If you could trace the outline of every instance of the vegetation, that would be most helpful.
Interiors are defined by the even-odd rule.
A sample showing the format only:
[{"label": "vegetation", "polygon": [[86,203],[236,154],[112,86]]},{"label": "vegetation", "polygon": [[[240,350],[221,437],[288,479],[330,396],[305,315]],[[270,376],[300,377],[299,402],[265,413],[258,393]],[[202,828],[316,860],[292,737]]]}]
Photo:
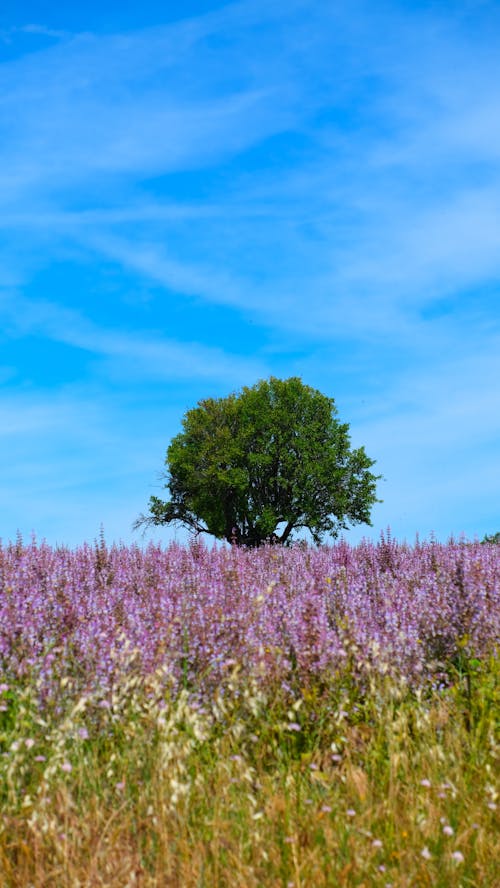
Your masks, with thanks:
[{"label": "vegetation", "polygon": [[196,541],[189,547],[107,548],[104,541],[72,551],[20,541],[0,548],[0,884],[6,888],[71,888],[75,886],[205,888],[376,887],[494,888],[498,883],[498,661],[500,566],[495,546],[427,543],[405,547],[386,537],[377,545],[243,549],[235,547],[210,551]]},{"label": "vegetation", "polygon": [[135,525],[179,523],[196,532],[206,532],[229,542],[257,546],[270,539],[283,543],[289,542],[296,531],[306,528],[318,544],[326,534],[334,536],[351,524],[370,523],[370,508],[376,501],[376,478],[369,470],[374,463],[361,448],[351,450],[347,424],[339,423],[334,401],[294,378],[283,381],[272,377],[225,398],[203,400],[185,415],[182,432],[173,439],[167,451],[167,485],[170,498],[167,502],[155,496],[150,498],[150,514],[139,518]]},{"label": "vegetation", "polygon": [[500,532],[496,532],[496,533],[488,535],[485,535],[482,541],[483,543],[490,544],[500,544]]},{"label": "vegetation", "polygon": [[66,703],[42,713],[27,682],[2,687],[2,825],[0,829],[0,882],[6,888],[73,888],[78,885],[194,888],[198,886],[233,888],[336,886],[435,886],[439,888],[494,888],[498,883],[497,808],[498,740],[495,736],[495,718],[498,711],[498,660],[473,666],[473,692],[458,671],[450,687],[420,695],[401,683],[372,674],[363,693],[351,681],[347,670],[328,686],[309,685],[291,699],[285,694],[269,696],[234,667],[223,686],[199,707],[185,692],[174,699],[166,695],[161,675],[142,680],[131,672],[116,685],[109,706],[96,694],[71,697],[71,676],[60,676],[57,696]]}]

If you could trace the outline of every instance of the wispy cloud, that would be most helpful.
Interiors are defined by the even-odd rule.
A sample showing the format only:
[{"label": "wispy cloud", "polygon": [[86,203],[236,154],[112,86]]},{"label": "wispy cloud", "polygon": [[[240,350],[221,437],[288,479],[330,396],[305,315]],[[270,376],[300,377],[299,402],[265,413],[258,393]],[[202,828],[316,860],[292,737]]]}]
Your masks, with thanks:
[{"label": "wispy cloud", "polygon": [[32,532],[53,542],[75,545],[97,537],[102,522],[109,538],[131,540],[131,524],[145,505],[148,495],[158,491],[159,484],[157,480],[170,430],[176,430],[178,407],[166,404],[160,414],[158,405],[129,403],[116,392],[108,394],[100,388],[68,386],[59,392],[16,392],[15,396],[0,392],[0,460],[9,470],[0,474],[0,497],[2,504],[1,539],[13,538],[19,529],[26,539]]},{"label": "wispy cloud", "polygon": [[[490,281],[499,272],[500,188],[499,151],[500,66],[483,33],[466,40],[464,15],[359,5],[351,12],[312,6],[304,28],[304,4],[289,5],[284,16],[282,4],[239,3],[195,19],[124,35],[81,35],[4,67],[4,199],[13,203],[18,224],[46,224],[58,231],[58,213],[68,201],[67,189],[87,188],[86,203],[109,199],[114,206],[69,211],[71,232],[77,241],[82,228],[96,222],[95,248],[166,287],[258,313],[260,321],[318,335],[382,335],[390,328],[412,340],[420,308],[458,287]],[[223,191],[211,183],[208,206],[156,205],[137,194],[137,188],[149,191],[148,177],[213,167],[289,131],[306,140],[299,164],[286,148],[278,174],[262,169],[219,176]],[[178,255],[169,235],[171,225],[192,213],[196,233],[189,259]],[[128,237],[116,228],[129,220],[141,225],[141,236]],[[258,263],[242,265],[242,243],[252,245]],[[206,261],[215,244],[224,268]],[[250,50],[256,27],[260,40],[260,55]],[[124,207],[117,176],[133,207]]]},{"label": "wispy cloud", "polygon": [[62,307],[44,300],[30,301],[18,295],[5,296],[0,299],[0,308],[4,324],[15,335],[34,333],[105,358],[117,363],[116,367],[122,377],[137,376],[149,377],[153,380],[198,379],[232,379],[240,383],[259,375],[265,375],[265,368],[262,361],[226,353],[219,349],[195,343],[182,343],[152,334],[139,335],[118,329],[104,328],[90,321],[79,312]]},{"label": "wispy cloud", "polygon": [[[270,373],[302,373],[351,411],[356,443],[364,443],[388,479],[380,512],[382,525],[405,513],[422,517],[427,501],[444,528],[459,514],[461,495],[470,513],[478,509],[479,490],[490,517],[495,490],[492,442],[498,434],[498,283],[500,271],[500,13],[497,3],[324,2],[244,0],[192,17],[154,25],[147,0],[143,27],[101,32],[90,19],[85,33],[73,30],[62,12],[48,23],[20,18],[0,36],[9,42],[9,60],[0,65],[0,267],[2,335],[6,347],[29,337],[66,345],[89,356],[75,397],[98,445],[110,435],[104,410],[93,423],[86,398],[94,385],[105,403],[107,392],[135,393],[111,414],[129,433],[128,417],[138,418],[136,379],[152,390],[150,414],[141,414],[150,429],[161,386],[180,411],[208,385],[221,393]],[[11,349],[0,371],[12,442],[44,428],[47,466],[61,432],[43,391],[29,402]],[[157,456],[160,437],[142,441],[148,473]],[[68,394],[65,385],[60,414],[77,425]],[[19,386],[23,397],[17,425],[10,395]],[[91,461],[87,450],[85,478],[92,477]],[[178,430],[172,415],[164,436]],[[134,454],[122,441],[125,463]]]},{"label": "wispy cloud", "polygon": [[250,4],[241,4],[199,19],[122,35],[77,35],[60,44],[1,66],[0,81],[2,92],[4,196],[27,187],[43,194],[96,177],[102,185],[103,177],[128,174],[145,175],[212,164],[294,123],[296,97],[278,77],[268,80],[262,66],[255,66],[249,58],[239,57],[237,46],[230,42],[221,54],[209,44],[211,39],[222,39],[231,25],[251,25],[257,14]]},{"label": "wispy cloud", "polygon": [[497,522],[498,500],[497,474],[500,433],[500,395],[497,380],[500,375],[500,336],[485,342],[483,354],[436,355],[431,366],[403,372],[386,381],[383,401],[373,401],[353,423],[353,434],[357,443],[363,443],[369,453],[377,458],[377,469],[386,477],[380,488],[384,503],[377,507],[379,526],[390,525],[398,532],[406,525],[409,538],[417,531],[426,534],[443,527],[472,536],[481,528]]}]

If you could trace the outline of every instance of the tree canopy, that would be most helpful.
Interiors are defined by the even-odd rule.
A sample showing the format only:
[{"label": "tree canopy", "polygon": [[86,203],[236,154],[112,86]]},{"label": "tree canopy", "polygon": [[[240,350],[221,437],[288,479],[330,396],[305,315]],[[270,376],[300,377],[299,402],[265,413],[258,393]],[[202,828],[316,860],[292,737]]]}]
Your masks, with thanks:
[{"label": "tree canopy", "polygon": [[328,534],[335,537],[340,530],[359,523],[370,523],[370,509],[376,501],[376,476],[369,471],[375,462],[366,455],[363,447],[354,450],[350,448],[349,426],[338,421],[335,401],[306,385],[297,377],[282,380],[272,377],[223,398],[207,398],[185,413],[183,429],[171,442],[166,455],[165,487],[169,493],[168,501],[152,495],[149,504],[149,516],[140,516],[135,525],[162,525],[178,522],[195,532],[206,532],[226,541],[252,546],[271,540],[284,544],[292,540],[294,532],[307,529],[317,544]]}]

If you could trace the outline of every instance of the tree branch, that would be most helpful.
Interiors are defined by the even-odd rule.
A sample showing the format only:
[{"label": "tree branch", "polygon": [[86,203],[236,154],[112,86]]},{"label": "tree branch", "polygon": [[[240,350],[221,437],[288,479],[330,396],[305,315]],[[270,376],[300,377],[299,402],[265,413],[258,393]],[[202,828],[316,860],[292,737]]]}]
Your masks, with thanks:
[{"label": "tree branch", "polygon": [[296,526],[293,522],[289,521],[286,526],[280,538],[279,539],[282,544],[285,543],[294,527]]}]

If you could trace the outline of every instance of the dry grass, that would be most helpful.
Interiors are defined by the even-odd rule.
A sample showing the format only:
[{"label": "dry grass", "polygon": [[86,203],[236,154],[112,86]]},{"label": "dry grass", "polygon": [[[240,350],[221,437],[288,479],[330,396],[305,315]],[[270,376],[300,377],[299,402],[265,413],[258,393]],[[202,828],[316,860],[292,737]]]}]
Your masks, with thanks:
[{"label": "dry grass", "polygon": [[222,690],[200,708],[185,694],[170,700],[154,681],[146,684],[130,677],[116,691],[109,708],[96,699],[71,699],[71,682],[62,681],[60,711],[42,712],[29,685],[5,690],[1,724],[2,822],[0,833],[0,884],[6,888],[168,886],[172,888],[342,886],[493,888],[498,885],[497,796],[498,737],[494,718],[498,712],[498,660],[474,665],[451,686],[423,696],[384,678],[375,678],[363,692],[346,678],[338,675],[330,688],[306,688],[294,696],[266,696],[251,679],[235,672]]}]

